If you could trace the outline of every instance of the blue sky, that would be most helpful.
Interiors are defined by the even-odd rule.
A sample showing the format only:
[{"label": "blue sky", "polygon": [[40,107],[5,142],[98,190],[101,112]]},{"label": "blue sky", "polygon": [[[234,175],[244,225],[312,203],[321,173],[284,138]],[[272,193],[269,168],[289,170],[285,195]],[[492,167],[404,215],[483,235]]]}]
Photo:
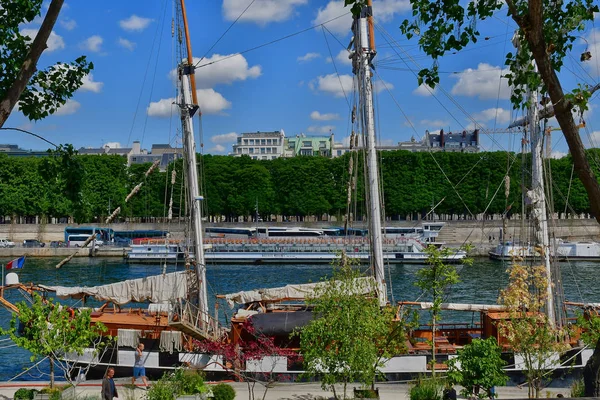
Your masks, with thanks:
[{"label": "blue sky", "polygon": [[[194,57],[207,56],[202,64],[240,53],[241,54],[196,70],[202,112],[202,131],[203,153],[228,154],[237,134],[244,132],[284,130],[287,136],[335,133],[336,142],[343,142],[350,132],[349,108],[344,92],[352,102],[352,77],[345,49],[350,40],[351,17],[341,1],[309,0],[257,0],[243,13],[251,0],[186,1]],[[84,85],[58,113],[36,123],[31,123],[16,110],[4,126],[30,130],[56,143],[72,143],[76,148],[107,145],[127,147],[136,139],[148,150],[154,142],[178,145],[179,121],[171,104],[175,91],[171,74],[176,64],[174,40],[171,36],[172,0],[107,0],[100,1],[68,1],[65,5],[38,66],[44,67],[58,61],[69,61],[86,54],[96,67]],[[505,127],[522,114],[514,112],[508,100],[510,93],[506,80],[500,78],[506,53],[512,50],[511,40],[515,25],[503,11],[478,25],[482,40],[461,53],[445,57],[440,61],[441,85],[433,92],[417,85],[416,71],[432,63],[413,42],[403,38],[398,27],[403,20],[410,17],[410,3],[405,0],[374,0],[377,54],[375,59],[376,107],[379,141],[387,145],[422,137],[426,131],[471,129],[475,122],[488,129]],[[565,89],[571,89],[579,83],[596,84],[600,78],[600,16],[581,34],[561,74]],[[586,145],[600,146],[600,101],[594,96],[581,136]],[[520,136],[498,133],[481,137],[483,150],[520,150]],[[1,143],[17,144],[26,149],[46,149],[46,144],[26,134],[5,132]],[[553,153],[558,157],[568,150],[560,132],[554,132],[552,138]],[[584,50],[592,52],[592,59],[584,64],[578,60]],[[22,27],[36,33],[41,19]],[[216,45],[217,40],[242,13],[242,17]],[[296,33],[293,37],[252,50],[256,47]],[[330,20],[323,27],[300,32]],[[549,124],[558,127],[553,118]]]}]

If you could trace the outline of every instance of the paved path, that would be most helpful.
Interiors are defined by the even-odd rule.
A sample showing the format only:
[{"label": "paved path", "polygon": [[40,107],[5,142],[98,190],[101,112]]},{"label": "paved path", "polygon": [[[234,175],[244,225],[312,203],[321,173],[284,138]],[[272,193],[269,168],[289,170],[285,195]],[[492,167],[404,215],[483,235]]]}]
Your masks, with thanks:
[{"label": "paved path", "polygon": [[[311,383],[306,384],[297,383],[293,384],[277,384],[267,390],[265,400],[319,400],[330,399],[334,396],[332,392],[322,390],[319,384]],[[406,384],[378,384],[381,400],[408,400],[408,391],[410,386]],[[48,382],[0,382],[0,399],[11,399],[15,391],[21,387],[41,389],[48,386]],[[120,395],[120,400],[129,400],[144,399],[146,391],[142,388],[130,389],[122,385],[129,384],[129,379],[125,378],[115,379]],[[77,398],[85,399],[100,398],[101,381],[88,381],[79,385],[76,390]],[[527,388],[509,387],[499,387],[498,391],[499,399],[508,399],[527,398]],[[246,400],[250,398],[247,383],[231,382],[236,391],[236,400]],[[569,398],[570,392],[568,388],[555,389],[550,388],[541,392],[541,398],[554,397],[559,393]],[[257,383],[254,388],[254,399],[262,399],[265,388]],[[348,389],[349,395],[355,385],[350,385]],[[341,394],[343,389],[340,387],[337,394]]]}]

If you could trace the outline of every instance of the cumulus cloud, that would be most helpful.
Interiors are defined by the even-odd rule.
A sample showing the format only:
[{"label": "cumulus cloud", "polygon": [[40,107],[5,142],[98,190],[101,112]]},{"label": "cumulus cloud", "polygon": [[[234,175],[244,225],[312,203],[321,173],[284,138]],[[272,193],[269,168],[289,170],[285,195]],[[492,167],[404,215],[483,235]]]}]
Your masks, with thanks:
[{"label": "cumulus cloud", "polygon": [[225,147],[219,144],[218,144],[213,147],[209,149],[208,148],[208,153],[223,153],[226,149]]},{"label": "cumulus cloud", "polygon": [[420,85],[412,92],[415,95],[425,97],[429,97],[434,95],[437,91],[437,86],[436,88],[432,88],[424,83]]},{"label": "cumulus cloud", "polygon": [[353,77],[347,74],[343,75],[331,74],[323,76],[318,76],[315,81],[311,82],[310,86],[316,90],[332,95],[336,97],[344,97],[344,94],[348,95],[352,91],[353,83]]},{"label": "cumulus cloud", "polygon": [[[350,33],[352,22],[352,18],[349,7],[344,7],[344,0],[335,0],[330,2],[324,7],[319,8],[317,15],[313,23],[316,25],[326,23],[326,27],[331,31],[337,34],[346,35]],[[377,21],[384,22],[390,21],[395,15],[401,13],[410,9],[410,4],[409,0],[374,0],[373,7],[374,16]]]},{"label": "cumulus cloud", "polygon": [[350,55],[349,54],[348,50],[343,49],[336,55],[335,59],[338,63],[339,62],[344,65],[350,65],[352,64],[352,60],[348,57]]},{"label": "cumulus cloud", "polygon": [[420,124],[426,126],[433,128],[444,127],[449,125],[449,122],[444,120],[433,120],[425,119],[420,121]]},{"label": "cumulus cloud", "polygon": [[506,99],[510,98],[510,90],[507,80],[500,76],[509,73],[507,69],[503,70],[499,67],[484,63],[480,63],[476,69],[469,68],[464,71],[452,76],[459,80],[453,87],[451,91],[452,95],[462,95],[470,97],[477,97],[482,100],[489,99],[495,99],[499,97],[502,99]]},{"label": "cumulus cloud", "polygon": [[67,30],[70,31],[76,28],[77,24],[75,20],[67,18],[66,18],[59,20],[60,25]]},{"label": "cumulus cloud", "polygon": [[592,58],[590,60],[583,63],[591,75],[596,77],[600,76],[600,68],[598,67],[600,58],[600,28],[597,28],[590,31],[586,38],[587,49],[591,54]]},{"label": "cumulus cloud", "polygon": [[567,153],[556,150],[557,151],[552,151],[550,155],[550,158],[557,159],[559,159],[564,157],[568,154]]},{"label": "cumulus cloud", "polygon": [[153,20],[149,18],[140,17],[134,14],[129,17],[130,18],[118,21],[121,28],[127,31],[133,31],[140,32],[147,28]]},{"label": "cumulus cloud", "polygon": [[222,12],[226,20],[232,21],[239,18],[239,21],[256,23],[263,26],[271,22],[281,22],[290,19],[295,13],[295,8],[302,5],[306,4],[308,0],[257,0],[246,10],[251,0],[223,0]]},{"label": "cumulus cloud", "polygon": [[[196,91],[201,111],[206,114],[218,114],[231,107],[231,103],[220,94],[212,89],[199,89]],[[162,99],[156,102],[151,102],[147,109],[147,113],[149,116],[167,118],[177,113],[177,111],[174,104],[175,100],[174,98],[168,98],[166,99]]]},{"label": "cumulus cloud", "polygon": [[386,82],[382,80],[376,80],[378,81],[374,81],[373,88],[373,90],[377,93],[381,92],[385,90],[389,90],[391,91],[394,87],[394,85],[388,82]]},{"label": "cumulus cloud", "polygon": [[97,35],[93,35],[85,40],[81,43],[81,47],[86,50],[93,52],[98,52],[102,51],[101,46],[103,42],[103,38],[101,36]]},{"label": "cumulus cloud", "polygon": [[72,99],[68,99],[66,103],[57,110],[53,115],[58,116],[63,116],[73,114],[80,108],[81,104],[78,102]]},{"label": "cumulus cloud", "polygon": [[600,147],[600,131],[594,131],[589,135],[590,147]]},{"label": "cumulus cloud", "polygon": [[119,46],[120,46],[131,51],[132,51],[135,49],[136,43],[133,42],[123,38],[119,38],[118,41]]},{"label": "cumulus cloud", "polygon": [[[51,31],[50,35],[47,41],[47,46],[46,52],[52,52],[58,50],[65,49],[65,43],[62,37],[58,35],[53,31]],[[30,41],[33,41],[37,35],[38,29],[21,29],[21,35],[30,37]]]},{"label": "cumulus cloud", "polygon": [[328,113],[322,114],[318,111],[313,111],[310,115],[311,119],[321,121],[335,120],[339,119],[339,114],[335,113]]},{"label": "cumulus cloud", "polygon": [[216,143],[226,143],[235,142],[237,139],[238,135],[234,132],[230,132],[225,134],[217,135],[211,137],[211,142]]},{"label": "cumulus cloud", "polygon": [[322,56],[318,53],[313,52],[309,52],[303,56],[298,57],[297,60],[297,61],[302,62],[308,62],[320,57]]},{"label": "cumulus cloud", "polygon": [[314,126],[310,126],[307,128],[308,132],[327,133],[329,133],[335,130],[335,126],[331,125],[320,126],[312,125]]},{"label": "cumulus cloud", "polygon": [[473,114],[473,118],[480,123],[490,121],[494,121],[499,124],[508,124],[511,120],[511,111],[501,108],[490,108],[477,113]]},{"label": "cumulus cloud", "polygon": [[79,90],[84,91],[90,91],[95,93],[99,93],[101,90],[104,84],[105,83],[101,82],[94,81],[93,75],[94,74],[90,73],[82,78],[82,85]]},{"label": "cumulus cloud", "polygon": [[[211,57],[205,58],[199,65],[196,70],[196,82],[198,87],[203,88],[211,88],[219,84],[230,84],[236,81],[243,81],[250,78],[254,79],[260,76],[262,72],[260,66],[249,67],[248,63],[244,56],[238,54],[233,56],[229,55],[223,55],[215,54]],[[169,75],[174,82],[177,78],[177,70],[172,70]],[[194,63],[197,64],[201,58],[194,58]],[[225,58],[227,59],[214,64],[210,64]]]}]

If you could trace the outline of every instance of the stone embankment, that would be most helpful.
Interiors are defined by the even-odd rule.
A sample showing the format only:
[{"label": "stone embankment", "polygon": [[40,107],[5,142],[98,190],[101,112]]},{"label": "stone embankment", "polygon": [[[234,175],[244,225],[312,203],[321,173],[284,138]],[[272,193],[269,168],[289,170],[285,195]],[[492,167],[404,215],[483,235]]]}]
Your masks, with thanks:
[{"label": "stone embankment", "polygon": [[[495,220],[473,221],[469,220],[446,221],[436,241],[445,243],[450,246],[458,246],[469,243],[474,246],[472,256],[486,256],[500,239],[502,231],[504,240],[520,239],[526,237],[531,228],[529,223],[514,219],[508,222],[505,230],[501,220]],[[0,257],[17,257],[23,255],[35,257],[63,257],[77,252],[77,256],[86,257],[90,255],[89,249],[55,248],[49,247],[51,241],[64,240],[64,228],[73,225],[57,224],[0,224],[0,239],[6,238],[16,243],[16,248],[0,248]],[[566,219],[550,221],[550,229],[555,237],[568,241],[600,240],[600,225],[593,219]],[[169,231],[175,237],[181,236],[183,231],[183,225],[154,223],[146,224],[137,223],[133,224],[113,224],[109,227],[115,230],[162,230]],[[106,256],[123,257],[125,249],[121,247],[103,246],[97,251],[96,256]],[[336,224],[331,222],[311,223],[279,223],[275,225],[284,226],[325,227]],[[47,244],[42,248],[23,248],[22,244],[24,239],[37,239]],[[425,221],[390,221],[385,225],[410,227],[419,226]],[[256,223],[219,224],[223,226],[256,226]],[[356,227],[362,227],[359,223]]]}]

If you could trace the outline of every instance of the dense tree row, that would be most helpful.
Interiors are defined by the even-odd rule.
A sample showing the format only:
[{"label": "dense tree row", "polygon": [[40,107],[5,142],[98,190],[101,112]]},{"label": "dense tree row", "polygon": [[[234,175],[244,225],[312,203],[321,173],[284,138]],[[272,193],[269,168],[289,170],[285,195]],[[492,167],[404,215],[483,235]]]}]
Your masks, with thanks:
[{"label": "dense tree row", "polygon": [[[146,177],[147,165],[126,166],[121,156],[79,156],[63,152],[44,158],[15,158],[0,154],[0,215],[11,216],[73,217],[79,222],[103,221],[111,209],[122,206],[121,217],[163,217],[167,215],[169,200],[173,196],[173,215],[182,215],[184,210],[185,187],[180,163],[172,164],[167,172],[154,171]],[[304,157],[259,161],[244,157],[239,158],[207,155],[199,158],[201,189],[205,196],[206,213],[211,217],[224,216],[229,220],[242,216],[255,216],[257,211],[261,216],[276,215],[302,217],[328,215],[343,216],[349,209],[357,218],[365,214],[364,197],[363,162],[360,156],[348,154],[338,158]],[[402,151],[389,151],[380,153],[382,184],[385,212],[388,217],[428,214],[435,206],[435,213],[467,215],[485,213],[491,214],[520,212],[522,205],[522,181],[528,186],[531,158],[512,153],[494,152],[473,154],[453,153],[413,153]],[[551,172],[554,211],[578,213],[591,211],[585,190],[577,178],[573,178],[570,156],[547,162],[546,169]],[[352,156],[356,181],[351,190],[353,200],[348,208],[347,194],[349,178],[349,163]],[[142,181],[142,189],[128,203],[124,201],[130,190]],[[590,149],[590,159],[598,160],[600,153]],[[176,183],[171,185],[171,170],[176,169]],[[506,198],[505,178],[508,174],[510,190]]]}]

